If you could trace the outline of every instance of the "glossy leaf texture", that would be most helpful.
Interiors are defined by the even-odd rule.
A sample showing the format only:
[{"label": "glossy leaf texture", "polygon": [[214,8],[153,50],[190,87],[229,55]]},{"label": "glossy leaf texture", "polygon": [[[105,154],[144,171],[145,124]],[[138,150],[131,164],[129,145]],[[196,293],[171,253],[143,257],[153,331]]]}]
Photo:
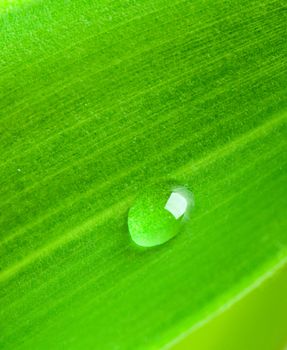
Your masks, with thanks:
[{"label": "glossy leaf texture", "polygon": [[[283,1],[196,0],[192,1],[110,0],[33,0],[2,3],[0,14],[0,260],[0,349],[156,349],[169,346],[177,337],[201,323],[285,262],[287,254],[286,199],[286,44],[286,21]],[[127,222],[128,212],[140,190],[159,179],[189,186],[197,199],[193,214],[183,231],[164,245],[148,249],[136,247],[130,239]]]}]

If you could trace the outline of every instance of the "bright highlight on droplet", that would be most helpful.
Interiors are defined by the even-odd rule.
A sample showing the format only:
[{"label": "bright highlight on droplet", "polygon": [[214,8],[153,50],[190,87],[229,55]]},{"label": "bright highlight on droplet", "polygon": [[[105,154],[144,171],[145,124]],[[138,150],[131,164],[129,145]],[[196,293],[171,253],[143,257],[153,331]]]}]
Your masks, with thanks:
[{"label": "bright highlight on droplet", "polygon": [[176,192],[172,192],[165,206],[165,209],[169,211],[176,219],[180,218],[186,211],[188,203],[187,204],[187,199],[181,194]]},{"label": "bright highlight on droplet", "polygon": [[165,243],[176,235],[181,230],[182,226],[187,220],[194,205],[193,196],[189,190],[182,186],[176,186],[168,184],[160,184],[162,185],[149,186],[143,191],[135,201],[134,205],[130,209],[128,217],[128,222],[129,230],[132,240],[138,245],[148,247],[159,245]]}]

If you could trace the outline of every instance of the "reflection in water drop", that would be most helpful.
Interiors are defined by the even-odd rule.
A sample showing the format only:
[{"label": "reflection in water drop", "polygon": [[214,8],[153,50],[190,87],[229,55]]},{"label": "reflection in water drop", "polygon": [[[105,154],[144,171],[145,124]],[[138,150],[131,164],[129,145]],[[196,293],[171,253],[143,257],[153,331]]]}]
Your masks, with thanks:
[{"label": "reflection in water drop", "polygon": [[193,194],[183,186],[172,186],[169,184],[162,184],[151,187],[148,187],[136,200],[134,204],[130,209],[128,217],[128,222],[129,230],[132,240],[138,245],[148,247],[159,245],[164,243],[171,239],[179,232],[182,225],[187,219],[194,205]]},{"label": "reflection in water drop", "polygon": [[164,208],[170,212],[176,219],[180,218],[186,211],[188,204],[187,199],[181,194],[176,192],[172,192]]}]

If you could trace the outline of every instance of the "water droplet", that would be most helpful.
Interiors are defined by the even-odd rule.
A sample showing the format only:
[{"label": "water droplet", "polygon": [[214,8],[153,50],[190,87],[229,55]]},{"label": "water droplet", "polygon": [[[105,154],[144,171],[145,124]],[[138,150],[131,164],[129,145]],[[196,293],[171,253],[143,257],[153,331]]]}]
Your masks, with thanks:
[{"label": "water droplet", "polygon": [[183,186],[176,186],[169,184],[161,184],[148,187],[139,195],[134,204],[129,210],[128,221],[129,230],[132,240],[138,245],[146,247],[150,247],[162,244],[174,237],[180,230],[183,224],[187,220],[194,205],[193,193]]}]

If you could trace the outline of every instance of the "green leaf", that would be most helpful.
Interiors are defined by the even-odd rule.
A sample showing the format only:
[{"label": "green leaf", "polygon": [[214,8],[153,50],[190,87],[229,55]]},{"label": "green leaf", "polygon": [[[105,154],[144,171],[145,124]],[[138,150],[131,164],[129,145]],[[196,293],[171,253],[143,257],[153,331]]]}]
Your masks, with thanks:
[{"label": "green leaf", "polygon": [[[36,0],[2,4],[0,14],[0,133],[0,284],[0,345],[2,349],[157,349],[168,346],[178,337],[194,328],[240,297],[287,261],[286,192],[286,51],[284,1],[235,1],[203,0],[170,2],[162,0],[122,0],[115,2],[108,0]],[[139,192],[153,182],[171,180],[193,189],[195,208],[183,231],[164,245],[146,249],[135,246],[128,235],[127,214]]]}]

